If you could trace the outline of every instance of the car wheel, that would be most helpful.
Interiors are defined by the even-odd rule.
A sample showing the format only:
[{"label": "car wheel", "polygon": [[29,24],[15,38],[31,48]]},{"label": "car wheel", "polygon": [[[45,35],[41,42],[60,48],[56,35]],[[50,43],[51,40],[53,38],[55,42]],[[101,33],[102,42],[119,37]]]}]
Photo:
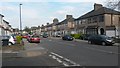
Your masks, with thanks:
[{"label": "car wheel", "polygon": [[104,42],[102,42],[102,45],[105,46],[107,44]]},{"label": "car wheel", "polygon": [[12,45],[13,45],[10,41],[8,44],[9,46]]},{"label": "car wheel", "polygon": [[90,44],[91,43],[88,39],[88,44]]}]

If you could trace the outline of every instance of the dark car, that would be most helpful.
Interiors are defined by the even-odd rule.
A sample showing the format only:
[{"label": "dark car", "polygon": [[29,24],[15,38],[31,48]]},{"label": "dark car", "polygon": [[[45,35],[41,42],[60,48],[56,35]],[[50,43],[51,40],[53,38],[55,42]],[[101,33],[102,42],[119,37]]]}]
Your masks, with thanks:
[{"label": "dark car", "polygon": [[39,36],[32,36],[29,38],[29,42],[32,43],[32,42],[36,43],[40,43],[40,39]]},{"label": "dark car", "polygon": [[98,44],[107,45],[111,45],[115,43],[113,39],[112,38],[105,35],[91,35],[88,39],[88,43],[94,44],[92,43]]},{"label": "dark car", "polygon": [[73,37],[69,35],[66,35],[62,37],[63,40],[67,40],[72,41],[73,39]]},{"label": "dark car", "polygon": [[91,36],[91,34],[82,34],[80,37],[80,39],[84,40],[88,40],[89,36]]},{"label": "dark car", "polygon": [[47,34],[43,34],[43,38],[47,38],[49,36]]}]

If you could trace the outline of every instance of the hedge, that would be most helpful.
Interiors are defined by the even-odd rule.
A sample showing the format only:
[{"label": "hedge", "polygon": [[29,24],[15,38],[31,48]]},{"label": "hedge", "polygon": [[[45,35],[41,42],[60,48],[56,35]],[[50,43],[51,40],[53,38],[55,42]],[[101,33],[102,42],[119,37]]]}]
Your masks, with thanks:
[{"label": "hedge", "polygon": [[76,39],[80,39],[81,34],[72,34],[70,35]]}]

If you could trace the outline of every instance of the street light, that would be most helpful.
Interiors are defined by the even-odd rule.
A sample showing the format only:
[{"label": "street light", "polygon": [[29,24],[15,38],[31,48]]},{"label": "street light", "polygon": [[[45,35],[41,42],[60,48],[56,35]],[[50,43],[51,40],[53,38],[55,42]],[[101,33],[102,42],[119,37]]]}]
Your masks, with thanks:
[{"label": "street light", "polygon": [[22,26],[21,15],[21,8],[22,4],[19,4],[20,10],[20,31],[22,35]]}]

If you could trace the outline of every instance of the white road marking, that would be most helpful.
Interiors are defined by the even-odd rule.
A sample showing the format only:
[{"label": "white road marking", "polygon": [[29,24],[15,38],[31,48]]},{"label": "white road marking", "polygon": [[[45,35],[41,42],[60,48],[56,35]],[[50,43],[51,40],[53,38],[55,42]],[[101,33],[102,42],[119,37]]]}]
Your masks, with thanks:
[{"label": "white road marking", "polygon": [[67,63],[63,62],[64,67],[65,66],[69,66]]},{"label": "white road marking", "polygon": [[82,66],[78,64],[64,57],[52,52],[51,51],[49,56],[53,58],[54,60],[55,58],[57,62],[58,60],[58,62],[63,64],[65,66]]},{"label": "white road marking", "polygon": [[53,54],[61,58],[63,58],[63,57],[55,53],[51,52],[51,54]]}]

